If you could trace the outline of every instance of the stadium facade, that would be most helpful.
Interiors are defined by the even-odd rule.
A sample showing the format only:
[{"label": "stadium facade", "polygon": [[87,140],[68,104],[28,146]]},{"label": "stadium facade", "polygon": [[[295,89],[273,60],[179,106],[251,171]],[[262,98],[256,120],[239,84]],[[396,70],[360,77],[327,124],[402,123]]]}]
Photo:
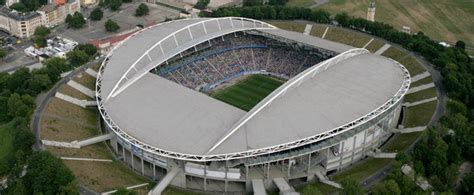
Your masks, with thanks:
[{"label": "stadium facade", "polygon": [[[100,69],[96,86],[96,94],[104,130],[114,134],[111,144],[117,156],[137,172],[159,181],[167,174],[173,174],[170,180],[171,185],[183,188],[213,192],[250,192],[257,183],[268,189],[276,188],[274,181],[281,180],[292,183],[311,180],[348,166],[362,159],[379,147],[391,136],[391,130],[399,124],[402,100],[410,84],[409,72],[396,61],[371,53],[364,49],[352,47],[311,36],[279,29],[267,23],[246,18],[228,17],[224,18],[203,18],[176,20],[152,26],[134,34],[108,54]],[[230,84],[232,80],[250,74],[267,74],[287,81],[247,112],[215,99],[206,94],[223,84]]]}]

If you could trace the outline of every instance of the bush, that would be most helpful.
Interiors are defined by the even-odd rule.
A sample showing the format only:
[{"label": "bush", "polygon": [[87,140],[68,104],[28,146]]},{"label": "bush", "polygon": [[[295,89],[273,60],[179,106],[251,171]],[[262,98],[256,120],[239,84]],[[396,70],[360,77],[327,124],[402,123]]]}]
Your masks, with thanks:
[{"label": "bush", "polygon": [[65,21],[69,27],[75,28],[78,29],[83,27],[86,22],[82,14],[78,12],[76,12],[72,15],[70,14],[67,16]]},{"label": "bush", "polygon": [[113,11],[115,11],[119,10],[122,4],[122,0],[110,0],[110,4],[108,5],[110,5],[110,9]]},{"label": "bush", "polygon": [[98,21],[102,19],[103,15],[103,10],[102,12],[101,8],[98,7],[94,9],[90,14],[90,19],[96,21]]},{"label": "bush", "polygon": [[141,3],[137,8],[135,14],[135,16],[140,16],[147,15],[149,11],[149,9],[147,5],[143,3]]},{"label": "bush", "polygon": [[115,22],[109,19],[105,24],[105,28],[107,32],[115,32],[119,30],[120,28],[120,26]]}]

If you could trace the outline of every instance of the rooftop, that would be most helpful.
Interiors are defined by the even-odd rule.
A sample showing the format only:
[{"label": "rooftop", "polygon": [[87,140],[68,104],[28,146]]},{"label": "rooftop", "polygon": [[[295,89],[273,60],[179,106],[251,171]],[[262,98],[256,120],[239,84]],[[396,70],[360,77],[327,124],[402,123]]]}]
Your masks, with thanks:
[{"label": "rooftop", "polygon": [[[240,152],[269,147],[290,142],[320,134],[346,124],[370,113],[392,98],[399,91],[404,81],[404,70],[390,59],[374,54],[360,54],[341,61],[324,71],[320,72],[314,77],[289,90],[280,97],[271,100],[271,106],[260,107],[261,111],[248,119],[248,115],[265,102],[292,80],[287,82],[247,113],[232,106],[148,72],[138,79],[119,94],[108,99],[105,98],[127,69],[151,46],[173,32],[196,22],[206,20],[200,19],[176,21],[155,26],[133,36],[114,51],[102,75],[101,92],[104,107],[114,123],[129,135],[145,144],[167,151],[195,155],[216,155]],[[294,33],[279,29],[261,29],[261,31],[330,50],[339,53],[351,49],[351,47],[298,33]],[[196,44],[213,37],[203,35],[200,37],[194,36],[191,44],[181,44],[184,50]],[[172,55],[177,47],[163,50]],[[236,127],[238,123],[247,118],[244,125]]]}]

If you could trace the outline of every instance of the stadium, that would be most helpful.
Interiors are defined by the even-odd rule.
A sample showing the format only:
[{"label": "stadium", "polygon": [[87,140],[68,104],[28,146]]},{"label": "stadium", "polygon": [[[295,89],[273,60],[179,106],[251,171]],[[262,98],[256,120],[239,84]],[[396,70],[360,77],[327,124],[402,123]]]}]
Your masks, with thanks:
[{"label": "stadium", "polygon": [[286,31],[261,21],[235,17],[220,18],[200,18],[176,20],[158,24],[139,31],[113,49],[102,63],[96,83],[96,97],[102,120],[103,131],[112,133],[111,145],[118,158],[138,172],[159,182],[158,187],[170,185],[181,188],[210,192],[244,193],[287,188],[294,182],[304,182],[318,179],[323,180],[329,174],[363,159],[390,138],[391,132],[400,122],[401,102],[410,85],[410,75],[402,65],[395,61],[362,49],[295,32]]}]

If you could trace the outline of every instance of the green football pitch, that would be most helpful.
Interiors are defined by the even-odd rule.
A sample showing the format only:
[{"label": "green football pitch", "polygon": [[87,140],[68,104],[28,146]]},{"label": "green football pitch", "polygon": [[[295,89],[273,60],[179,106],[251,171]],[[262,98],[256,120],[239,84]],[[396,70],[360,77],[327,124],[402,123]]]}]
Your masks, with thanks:
[{"label": "green football pitch", "polygon": [[239,82],[234,85],[216,91],[210,94],[210,96],[227,103],[246,111],[248,111],[254,107],[254,106],[282,84],[284,82],[265,75],[251,75]]}]

